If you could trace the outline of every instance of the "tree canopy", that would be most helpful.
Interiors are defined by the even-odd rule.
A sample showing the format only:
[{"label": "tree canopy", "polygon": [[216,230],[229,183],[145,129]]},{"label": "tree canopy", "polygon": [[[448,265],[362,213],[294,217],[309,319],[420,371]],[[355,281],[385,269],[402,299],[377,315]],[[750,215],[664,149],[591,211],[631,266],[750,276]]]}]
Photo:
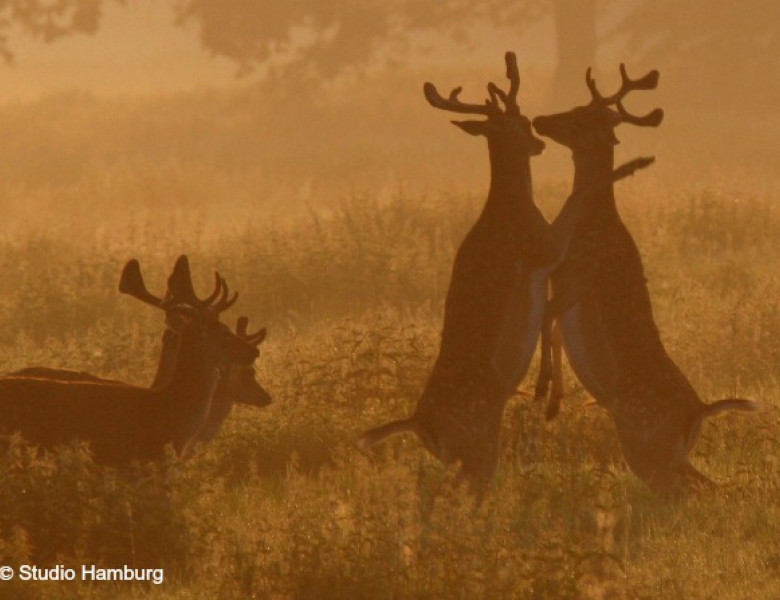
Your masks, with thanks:
[{"label": "tree canopy", "polygon": [[[763,92],[780,98],[780,85],[766,76],[776,72],[780,58],[780,3],[775,0],[745,0],[741,2],[702,2],[698,0],[631,0],[619,3],[609,0],[369,0],[296,0],[258,2],[254,0],[170,0],[179,25],[196,25],[203,48],[234,61],[240,73],[250,73],[259,65],[275,64],[277,71],[311,79],[328,79],[351,69],[361,69],[380,60],[398,60],[420,48],[425,33],[432,32],[465,42],[484,32],[485,25],[498,25],[522,32],[530,25],[551,15],[556,28],[560,80],[578,79],[584,65],[593,63],[597,46],[605,42],[618,43],[627,59],[670,68],[696,77],[702,84],[739,100],[761,83]],[[0,53],[11,56],[9,32],[13,25],[48,42],[73,33],[94,33],[98,29],[103,7],[110,2],[124,4],[126,0],[0,0]],[[609,29],[595,25],[611,14]]]},{"label": "tree canopy", "polygon": [[775,76],[780,70],[780,2],[773,0],[744,0],[740,2],[702,2],[695,0],[642,0],[618,22],[608,37],[625,39],[627,53],[641,58],[649,64],[664,64],[678,73],[683,73],[702,87],[716,93],[719,98],[735,103],[735,107],[774,108],[774,102],[780,99],[780,84]]}]

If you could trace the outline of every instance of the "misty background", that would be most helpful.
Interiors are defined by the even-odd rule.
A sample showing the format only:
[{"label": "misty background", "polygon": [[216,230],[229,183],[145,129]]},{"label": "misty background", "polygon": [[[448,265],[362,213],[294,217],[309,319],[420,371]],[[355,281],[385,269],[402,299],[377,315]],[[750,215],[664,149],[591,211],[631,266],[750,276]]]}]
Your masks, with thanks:
[{"label": "misty background", "polygon": [[[714,188],[744,195],[776,191],[780,87],[776,75],[780,58],[780,4],[766,0],[739,3],[656,0],[445,1],[356,2],[307,0],[299,3],[201,0],[63,0],[59,2],[7,2],[0,10],[0,43],[5,56],[0,95],[0,197],[7,224],[90,215],[96,209],[119,213],[148,208],[179,207],[222,218],[250,207],[266,214],[327,206],[358,193],[483,193],[487,186],[488,166],[484,142],[470,138],[446,123],[452,116],[429,107],[421,94],[422,82],[431,79],[443,92],[464,85],[463,99],[481,101],[488,79],[503,84],[503,52],[516,50],[521,68],[521,107],[528,116],[564,110],[588,100],[583,71],[593,65],[601,91],[608,94],[619,83],[618,64],[623,60],[634,77],[656,67],[662,74],[657,91],[632,94],[629,110],[639,114],[661,106],[667,116],[658,130],[621,127],[617,160],[654,153],[658,163],[634,185],[651,185],[666,196],[682,189]],[[532,161],[538,189],[567,187],[572,172],[568,152],[550,143],[544,156]]]},{"label": "misty background", "polygon": [[[275,402],[262,410],[235,405],[217,437],[198,455],[173,469],[137,470],[129,484],[93,466],[82,446],[42,457],[14,442],[0,457],[0,565],[143,565],[166,568],[166,583],[156,597],[283,598],[405,597],[706,598],[780,598],[780,410],[780,212],[778,206],[780,3],[775,0],[381,0],[0,0],[0,317],[0,373],[35,365],[72,369],[145,386],[154,378],[164,324],[162,312],[117,292],[120,271],[130,257],[139,259],[149,291],[162,296],[175,256],[189,255],[196,292],[207,295],[216,269],[241,296],[222,322],[248,316],[251,330],[268,327],[255,374]],[[617,89],[621,60],[635,78],[654,68],[661,72],[658,90],[630,93],[625,108],[639,115],[661,106],[666,115],[659,128],[618,127],[617,162],[652,153],[657,164],[615,185],[619,211],[641,254],[656,322],[665,347],[705,401],[743,396],[765,407],[755,418],[717,418],[704,428],[693,458],[720,489],[670,503],[654,497],[624,467],[614,427],[565,366],[566,404],[554,423],[544,422],[542,405],[530,401],[536,364],[502,419],[500,477],[481,509],[446,491],[451,476],[415,440],[399,438],[369,460],[354,442],[364,429],[411,413],[436,358],[454,254],[485,203],[489,174],[486,143],[449,124],[459,116],[429,107],[421,90],[428,79],[444,94],[462,84],[464,101],[480,102],[490,80],[505,87],[504,52],[516,51],[521,72],[520,107],[529,118],[589,101],[583,74],[591,64],[604,95]],[[536,203],[553,218],[569,192],[573,169],[569,152],[548,141],[546,153],[532,159]],[[62,598],[56,581],[30,587],[18,579],[3,583],[6,597]],[[103,582],[106,597],[148,598],[149,587]],[[96,597],[91,583],[68,582],[67,597]]]}]

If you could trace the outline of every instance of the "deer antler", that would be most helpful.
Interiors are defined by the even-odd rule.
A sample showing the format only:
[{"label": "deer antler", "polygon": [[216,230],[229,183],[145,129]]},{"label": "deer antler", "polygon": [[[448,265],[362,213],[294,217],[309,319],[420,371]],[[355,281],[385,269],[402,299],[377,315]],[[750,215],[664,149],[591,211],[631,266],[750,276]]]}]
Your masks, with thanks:
[{"label": "deer antler", "polygon": [[646,115],[640,116],[633,115],[627,112],[623,106],[621,100],[616,101],[616,107],[620,115],[623,122],[625,122],[640,126],[650,126],[655,127],[659,125],[663,119],[664,115],[664,111],[660,108],[656,108]]},{"label": "deer antler", "polygon": [[264,327],[250,335],[247,331],[248,323],[248,319],[246,316],[242,316],[237,319],[236,332],[237,336],[244,340],[257,345],[263,341],[267,334],[267,329]]},{"label": "deer antler", "polygon": [[203,299],[198,298],[194,290],[191,277],[191,272],[188,259],[186,255],[181,255],[176,262],[173,271],[168,279],[169,298],[165,299],[167,303],[173,300],[178,303],[183,303],[196,308],[209,308],[222,292],[224,295],[223,282],[217,271],[215,274],[215,289],[207,298]]},{"label": "deer antler", "polygon": [[482,104],[471,104],[462,102],[457,98],[462,90],[460,86],[455,88],[446,99],[440,95],[435,86],[429,82],[424,83],[424,94],[429,103],[434,107],[459,113],[472,114],[480,114],[489,117],[501,114],[501,110],[498,103],[499,98],[506,106],[506,113],[515,115],[519,114],[519,108],[517,102],[517,96],[519,89],[520,79],[516,56],[513,52],[506,52],[505,56],[506,68],[506,75],[510,82],[510,90],[506,93],[491,81],[487,87],[490,98]]},{"label": "deer antler", "polygon": [[169,294],[164,303],[166,307],[181,304],[200,310],[205,310],[213,314],[218,314],[226,310],[235,303],[238,297],[237,291],[231,297],[226,281],[215,271],[215,289],[207,298],[203,299],[198,298],[193,287],[190,267],[186,255],[181,255],[177,261],[173,271],[168,280],[168,286]]},{"label": "deer antler", "polygon": [[624,63],[620,63],[621,87],[615,94],[607,97],[602,96],[598,90],[590,68],[586,72],[586,82],[592,97],[592,101],[606,106],[615,105],[622,121],[641,126],[658,126],[664,117],[663,109],[658,108],[643,116],[636,116],[629,113],[622,104],[622,100],[633,90],[651,90],[657,87],[660,73],[656,70],[652,70],[642,77],[632,80],[628,75]]},{"label": "deer antler", "polygon": [[425,82],[423,90],[426,98],[430,104],[436,108],[458,113],[469,114],[479,114],[487,116],[495,115],[498,110],[498,106],[487,100],[484,104],[474,104],[464,103],[459,100],[458,96],[462,90],[461,86],[454,88],[447,99],[443,98],[434,85],[429,82]]},{"label": "deer antler", "polygon": [[218,313],[225,311],[237,301],[238,297],[238,292],[234,292],[233,296],[229,298],[229,288],[224,278],[219,277],[219,280],[222,287],[222,294],[217,302],[207,307],[212,311]]},{"label": "deer antler", "polygon": [[506,107],[506,113],[519,114],[519,107],[517,103],[517,94],[519,90],[520,79],[516,56],[512,51],[505,54],[506,70],[506,75],[510,82],[510,88],[508,93],[503,91],[495,84],[491,82],[488,85],[488,91],[491,97],[492,102],[496,104],[496,97],[500,98]]},{"label": "deer antler", "polygon": [[120,293],[126,294],[136,298],[148,304],[158,307],[162,304],[163,300],[159,297],[152,294],[146,288],[140,269],[140,265],[138,259],[131,259],[126,264],[123,269],[120,279],[119,288]]}]

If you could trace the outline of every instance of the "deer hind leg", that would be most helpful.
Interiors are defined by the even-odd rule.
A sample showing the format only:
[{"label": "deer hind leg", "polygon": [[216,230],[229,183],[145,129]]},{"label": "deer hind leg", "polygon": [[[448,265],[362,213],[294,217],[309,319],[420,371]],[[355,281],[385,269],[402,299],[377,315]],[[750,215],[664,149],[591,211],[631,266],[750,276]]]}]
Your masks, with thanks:
[{"label": "deer hind leg", "polygon": [[550,334],[551,354],[551,373],[552,387],[546,410],[545,416],[547,420],[551,420],[556,417],[560,409],[560,404],[565,392],[563,383],[562,360],[562,350],[563,340],[557,320],[552,326]]},{"label": "deer hind leg", "polygon": [[659,496],[670,499],[678,499],[683,498],[692,493],[700,493],[714,490],[718,487],[716,483],[693,466],[686,457],[681,460],[656,471],[648,478],[641,477]]},{"label": "deer hind leg", "polygon": [[552,386],[545,415],[547,420],[553,419],[559,412],[561,400],[564,394],[562,367],[562,354],[563,338],[556,317],[563,314],[570,308],[576,304],[576,295],[557,295],[547,303],[541,333],[541,357],[540,368],[535,387],[535,397],[537,401],[547,398],[548,390],[551,382]]},{"label": "deer hind leg", "polygon": [[410,431],[419,433],[417,421],[413,417],[390,422],[384,425],[376,427],[364,432],[360,437],[357,442],[358,447],[362,450],[367,450],[383,441],[387,437]]},{"label": "deer hind leg", "polygon": [[545,311],[541,332],[541,351],[540,366],[535,385],[535,391],[534,395],[535,401],[540,401],[547,398],[549,385],[553,375],[554,366],[553,364],[552,329],[554,317],[551,302],[548,302]]},{"label": "deer hind leg", "polygon": [[716,483],[693,466],[686,458],[681,465],[682,479],[682,483],[687,491],[702,492],[715,489],[718,487]]}]

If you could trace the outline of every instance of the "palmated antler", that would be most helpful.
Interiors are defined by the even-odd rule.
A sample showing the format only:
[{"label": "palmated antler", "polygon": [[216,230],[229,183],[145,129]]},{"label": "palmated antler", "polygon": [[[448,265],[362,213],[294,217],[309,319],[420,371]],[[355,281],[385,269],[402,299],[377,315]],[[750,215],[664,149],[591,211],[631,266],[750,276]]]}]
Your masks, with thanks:
[{"label": "palmated antler", "polygon": [[215,271],[215,290],[205,299],[198,298],[193,286],[188,258],[182,254],[177,260],[172,273],[168,279],[168,295],[164,303],[168,307],[178,304],[182,304],[196,309],[207,310],[213,313],[220,313],[234,304],[238,297],[237,291],[231,298],[225,280]]},{"label": "palmated antler", "polygon": [[622,102],[629,92],[636,90],[651,90],[657,87],[660,73],[656,70],[652,70],[643,77],[633,80],[628,75],[624,63],[620,63],[621,87],[615,94],[605,97],[601,95],[592,76],[590,67],[586,72],[586,82],[592,97],[592,102],[607,106],[615,105],[622,121],[640,126],[658,126],[662,120],[664,114],[662,109],[658,108],[643,116],[631,115],[624,107]]},{"label": "palmated antler", "polygon": [[467,114],[479,114],[487,116],[495,115],[499,111],[498,106],[487,100],[484,104],[474,104],[464,103],[459,100],[458,96],[462,90],[461,86],[454,88],[447,99],[440,95],[435,86],[429,82],[425,82],[424,87],[424,94],[429,103],[434,107],[453,112]]},{"label": "palmated antler", "polygon": [[505,105],[507,114],[518,115],[520,114],[517,96],[519,90],[520,82],[519,70],[515,53],[511,52],[505,52],[506,72],[506,76],[510,82],[510,88],[507,94],[491,81],[488,85],[488,90],[494,103],[496,97],[500,98]]},{"label": "palmated antler", "polygon": [[222,287],[222,293],[216,303],[209,305],[208,309],[216,313],[219,313],[224,311],[231,307],[238,299],[238,292],[234,292],[230,297],[229,288],[224,278],[220,277],[219,279]]},{"label": "palmated antler", "polygon": [[120,279],[119,288],[120,293],[126,294],[136,298],[146,303],[157,307],[161,306],[163,299],[150,293],[146,287],[140,269],[140,265],[138,259],[131,259],[126,264],[123,269]]},{"label": "palmated antler", "polygon": [[424,94],[429,103],[436,108],[458,113],[483,115],[489,117],[503,114],[498,102],[499,98],[505,105],[507,114],[519,114],[519,108],[517,104],[517,95],[520,83],[519,71],[516,56],[513,52],[507,52],[505,56],[506,66],[506,75],[510,82],[509,92],[505,92],[492,82],[487,85],[490,98],[482,104],[463,103],[458,97],[462,90],[461,86],[454,88],[448,98],[444,98],[432,83],[428,82],[424,83]]},{"label": "palmated antler", "polygon": [[238,337],[246,341],[255,345],[259,345],[265,338],[267,334],[267,329],[264,327],[250,335],[247,331],[248,323],[248,319],[246,316],[242,316],[237,319],[236,332]]},{"label": "palmated antler", "polygon": [[218,273],[215,271],[215,284],[214,291],[207,297],[203,299],[198,298],[196,294],[192,283],[191,272],[188,259],[186,255],[181,255],[177,260],[173,270],[168,279],[168,297],[166,301],[174,300],[196,308],[205,308],[211,305],[219,296],[223,292],[222,281]]}]

